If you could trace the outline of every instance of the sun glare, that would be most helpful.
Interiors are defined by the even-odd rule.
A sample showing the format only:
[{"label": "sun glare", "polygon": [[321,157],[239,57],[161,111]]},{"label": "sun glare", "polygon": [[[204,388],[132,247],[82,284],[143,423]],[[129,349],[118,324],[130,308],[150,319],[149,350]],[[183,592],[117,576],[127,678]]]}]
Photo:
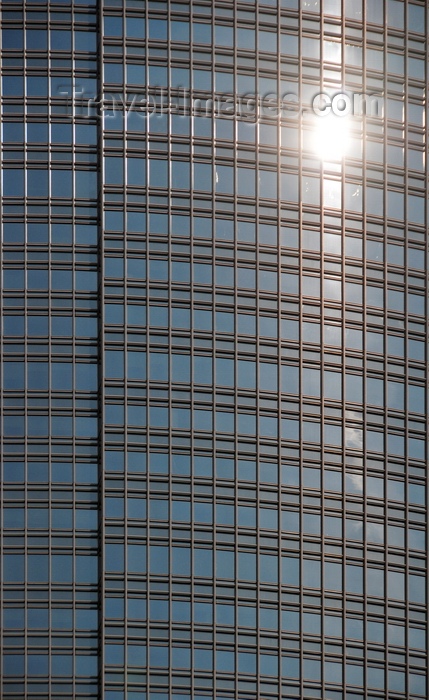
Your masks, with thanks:
[{"label": "sun glare", "polygon": [[313,135],[313,147],[316,154],[322,161],[331,162],[340,161],[347,153],[350,147],[350,143],[349,120],[345,117],[341,117],[333,115],[324,117],[320,116],[316,117]]}]

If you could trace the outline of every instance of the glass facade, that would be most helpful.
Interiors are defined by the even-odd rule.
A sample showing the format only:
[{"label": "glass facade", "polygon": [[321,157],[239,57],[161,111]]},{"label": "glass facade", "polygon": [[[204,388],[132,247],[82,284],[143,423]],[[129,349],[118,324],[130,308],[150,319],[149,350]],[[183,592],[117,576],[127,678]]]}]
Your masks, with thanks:
[{"label": "glass facade", "polygon": [[[98,698],[105,700],[421,700],[427,697],[427,211],[426,114],[428,18],[425,0],[266,0],[252,1],[59,0],[1,1],[2,340],[2,689],[2,700]],[[313,152],[312,98],[319,94],[379,95],[383,113],[352,115],[347,154],[330,162]],[[271,97],[286,95],[283,110],[272,109]]]}]

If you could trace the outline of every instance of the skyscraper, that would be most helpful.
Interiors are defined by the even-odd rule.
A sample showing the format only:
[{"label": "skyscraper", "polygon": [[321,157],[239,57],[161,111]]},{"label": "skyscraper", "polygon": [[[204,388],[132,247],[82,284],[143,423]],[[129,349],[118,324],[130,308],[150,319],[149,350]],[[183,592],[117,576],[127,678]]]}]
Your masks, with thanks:
[{"label": "skyscraper", "polygon": [[74,0],[11,2],[0,2],[2,29],[2,492],[2,700],[98,698],[105,700],[420,700],[427,697],[427,171],[426,156],[427,10],[424,0],[262,0],[258,2]]}]

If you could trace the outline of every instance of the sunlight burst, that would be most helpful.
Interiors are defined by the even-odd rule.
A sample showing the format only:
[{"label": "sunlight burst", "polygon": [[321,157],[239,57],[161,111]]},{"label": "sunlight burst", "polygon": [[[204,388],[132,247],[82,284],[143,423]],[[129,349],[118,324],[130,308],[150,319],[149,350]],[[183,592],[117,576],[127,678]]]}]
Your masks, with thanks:
[{"label": "sunlight burst", "polygon": [[327,162],[333,162],[342,160],[347,154],[351,144],[350,139],[350,123],[347,118],[330,115],[325,117],[317,117],[314,128],[313,137],[313,150],[322,161]]}]

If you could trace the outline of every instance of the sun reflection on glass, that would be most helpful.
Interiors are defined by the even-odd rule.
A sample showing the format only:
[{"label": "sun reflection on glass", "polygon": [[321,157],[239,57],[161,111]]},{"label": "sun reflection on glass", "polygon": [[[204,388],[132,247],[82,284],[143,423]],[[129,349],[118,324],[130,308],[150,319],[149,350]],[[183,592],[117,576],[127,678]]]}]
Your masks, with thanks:
[{"label": "sun reflection on glass", "polygon": [[351,146],[350,129],[350,121],[345,117],[341,117],[333,115],[316,117],[312,138],[313,144],[313,149],[319,159],[325,162],[333,162],[342,160],[347,154]]}]

